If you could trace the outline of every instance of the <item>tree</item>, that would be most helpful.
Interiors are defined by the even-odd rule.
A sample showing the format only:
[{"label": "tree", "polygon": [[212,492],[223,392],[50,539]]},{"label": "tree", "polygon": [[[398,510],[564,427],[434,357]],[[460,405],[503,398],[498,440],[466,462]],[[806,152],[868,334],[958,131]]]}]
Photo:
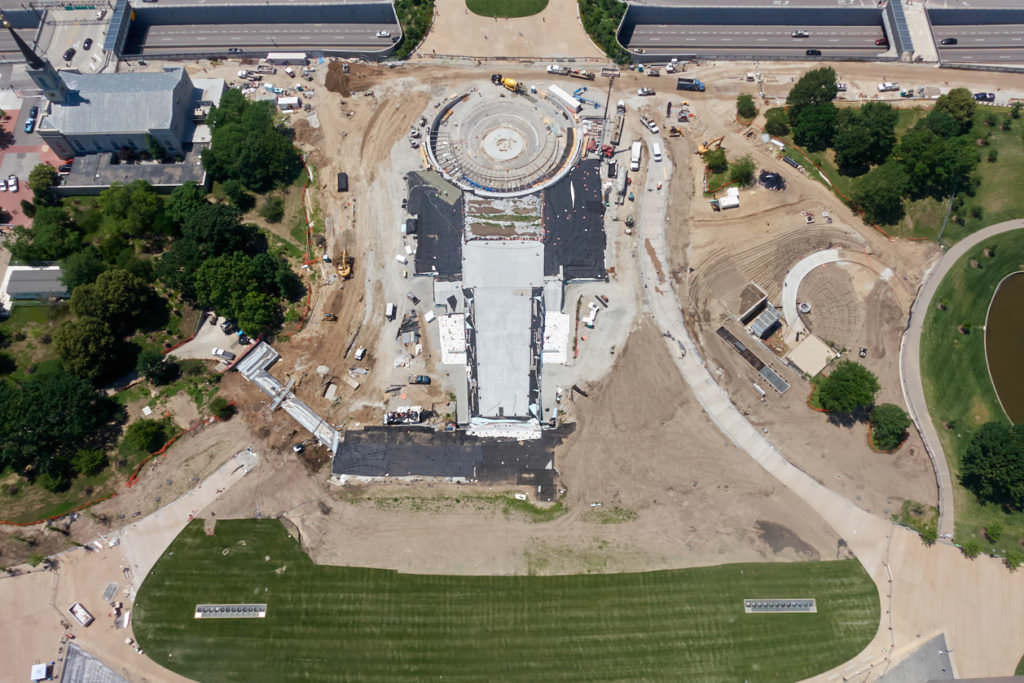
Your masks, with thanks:
[{"label": "tree", "polygon": [[165,204],[165,214],[170,222],[179,227],[188,221],[199,208],[208,203],[205,190],[194,182],[190,181],[172,190]]},{"label": "tree", "polygon": [[824,67],[807,72],[800,78],[790,91],[787,97],[787,103],[789,107],[789,119],[794,122],[799,120],[804,109],[818,105],[832,102],[838,91],[835,71],[830,67]]},{"label": "tree", "polygon": [[231,178],[223,183],[222,190],[232,204],[241,211],[248,211],[254,206],[255,200],[247,191],[241,181],[235,178]]},{"label": "tree", "polygon": [[1012,548],[1007,551],[1004,563],[1010,571],[1015,571],[1024,561],[1024,553],[1018,548]]},{"label": "tree", "polygon": [[266,102],[248,102],[237,89],[225,91],[220,106],[212,108],[207,120],[212,129],[211,144],[202,154],[203,165],[215,180],[237,179],[248,189],[259,192],[264,191],[278,183],[291,182],[301,169],[301,159],[287,131],[275,126],[273,104]]},{"label": "tree", "polygon": [[260,210],[260,214],[268,223],[279,223],[282,219],[284,215],[284,202],[282,197],[267,197],[263,205]]},{"label": "tree", "polygon": [[119,456],[130,464],[162,448],[170,438],[172,434],[171,428],[166,421],[160,421],[149,419],[140,419],[128,426],[121,442],[118,447]]},{"label": "tree", "polygon": [[822,408],[831,412],[848,413],[871,406],[880,387],[876,376],[864,366],[852,361],[845,360],[838,363],[833,371],[818,386],[818,399]]},{"label": "tree", "polygon": [[76,288],[72,294],[70,305],[71,309],[76,315],[96,318],[103,321],[110,326],[112,330],[125,334],[133,332],[154,302],[155,294],[147,283],[123,269],[111,269],[100,274],[94,283],[82,285]]},{"label": "tree", "polygon": [[856,111],[855,122],[866,129],[870,140],[870,152],[869,159],[872,164],[882,164],[888,159],[896,143],[895,127],[898,120],[898,112],[887,103],[879,102],[867,102]]},{"label": "tree", "polygon": [[99,473],[107,466],[108,462],[106,453],[100,449],[79,449],[75,455],[72,462],[75,470],[79,473],[87,476],[91,476]]},{"label": "tree", "polygon": [[140,353],[136,363],[136,371],[153,384],[158,386],[170,383],[180,375],[180,367],[172,356],[166,356],[160,352],[152,349],[145,349]]},{"label": "tree", "polygon": [[26,217],[31,218],[35,217],[36,210],[36,206],[30,201],[26,199],[22,199],[20,202],[20,206],[22,210]]},{"label": "tree", "polygon": [[65,368],[72,373],[81,377],[95,381],[108,374],[114,366],[119,354],[119,344],[109,327],[104,321],[93,318],[83,318],[65,322],[54,335],[54,345],[63,362]]},{"label": "tree", "polygon": [[775,136],[783,136],[788,135],[790,131],[789,124],[789,117],[785,109],[781,107],[775,107],[767,110],[765,114],[766,121],[765,130],[768,134]]},{"label": "tree", "polygon": [[95,281],[98,276],[106,270],[106,266],[97,250],[91,245],[79,251],[68,255],[61,263],[62,281],[69,291],[73,292],[78,286],[89,284]]},{"label": "tree", "polygon": [[976,539],[971,539],[962,545],[962,551],[965,557],[972,559],[976,558],[981,552],[982,548],[980,542]]},{"label": "tree", "polygon": [[995,521],[986,525],[985,534],[988,539],[993,543],[997,543],[1002,536],[1003,528],[1002,522]]},{"label": "tree", "polygon": [[704,156],[704,162],[711,171],[717,173],[723,172],[728,168],[728,163],[725,150],[720,148],[707,152]]},{"label": "tree", "polygon": [[896,224],[903,217],[903,196],[906,191],[908,181],[902,166],[896,162],[890,161],[872,170],[854,181],[852,193],[852,198],[856,206],[864,211],[866,219],[871,223]]},{"label": "tree", "polygon": [[926,546],[932,546],[936,542],[938,537],[936,526],[928,526],[921,531],[921,537]]},{"label": "tree", "polygon": [[791,120],[795,121],[793,132],[795,142],[799,145],[807,147],[810,151],[822,151],[831,145],[835,133],[837,112],[836,108],[830,101],[807,106],[801,109],[799,115],[793,117],[791,112]]},{"label": "tree", "polygon": [[137,237],[162,231],[160,227],[163,202],[150,185],[141,179],[128,184],[114,183],[99,195],[99,205],[103,212],[104,220],[112,230],[127,236]]},{"label": "tree", "polygon": [[910,418],[904,410],[895,404],[887,403],[876,406],[871,413],[870,420],[872,439],[876,448],[883,450],[892,450],[898,447],[904,440],[911,422]]},{"label": "tree", "polygon": [[977,104],[969,90],[965,88],[954,88],[937,99],[934,106],[934,110],[944,111],[950,115],[957,121],[961,133],[967,133],[973,125],[975,111]]},{"label": "tree", "polygon": [[976,147],[971,141],[963,137],[943,138],[937,135],[928,128],[915,128],[903,136],[893,155],[903,166],[907,174],[909,196],[916,199],[926,197],[941,199],[957,191],[972,189],[974,180],[970,177],[979,160]]},{"label": "tree", "polygon": [[269,328],[278,326],[281,322],[281,314],[280,305],[277,298],[261,292],[250,291],[245,296],[236,312],[236,318],[239,328],[255,335]]},{"label": "tree", "polygon": [[961,482],[983,502],[991,502],[1019,509],[1024,507],[1024,425],[1010,425],[999,422],[991,422],[983,425],[972,437],[961,459]]},{"label": "tree", "polygon": [[48,164],[40,163],[33,168],[28,177],[28,184],[34,195],[34,200],[37,205],[52,205],[56,199],[53,188],[57,186],[59,182],[59,176],[56,169]]},{"label": "tree", "polygon": [[753,161],[749,156],[746,156],[730,165],[729,172],[730,181],[738,184],[742,186],[748,186],[752,184],[754,180],[755,165]]},{"label": "tree", "polygon": [[5,426],[0,432],[0,469],[8,467],[26,476],[34,477],[40,473],[48,473],[59,482],[66,482],[73,470],[72,457],[81,449],[100,448],[105,444],[107,436],[105,429],[114,414],[114,403],[95,391],[88,381],[64,372],[34,374],[19,385],[9,382],[0,382],[0,422]]},{"label": "tree", "polygon": [[834,138],[833,145],[835,152],[836,164],[841,174],[854,177],[867,173],[873,158],[871,133],[865,126],[855,123],[840,127]]},{"label": "tree", "polygon": [[960,125],[946,110],[934,109],[914,127],[924,127],[941,137],[947,138],[954,137],[960,134]]},{"label": "tree", "polygon": [[10,248],[13,256],[17,259],[30,263],[57,260],[79,250],[81,246],[81,235],[62,207],[38,206],[31,230],[21,226],[15,227],[16,240]]},{"label": "tree", "polygon": [[748,94],[738,95],[737,102],[737,112],[739,117],[745,119],[752,119],[757,116],[758,110],[751,95]]}]

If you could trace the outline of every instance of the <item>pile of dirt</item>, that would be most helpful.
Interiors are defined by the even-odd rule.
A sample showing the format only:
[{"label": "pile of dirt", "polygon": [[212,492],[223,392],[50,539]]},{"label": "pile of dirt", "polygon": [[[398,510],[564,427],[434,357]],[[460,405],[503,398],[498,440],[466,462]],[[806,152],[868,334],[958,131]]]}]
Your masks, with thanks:
[{"label": "pile of dirt", "polygon": [[344,72],[343,67],[343,63],[335,61],[329,64],[325,82],[325,86],[328,91],[334,92],[346,97],[350,95],[351,91],[349,87],[349,74]]}]

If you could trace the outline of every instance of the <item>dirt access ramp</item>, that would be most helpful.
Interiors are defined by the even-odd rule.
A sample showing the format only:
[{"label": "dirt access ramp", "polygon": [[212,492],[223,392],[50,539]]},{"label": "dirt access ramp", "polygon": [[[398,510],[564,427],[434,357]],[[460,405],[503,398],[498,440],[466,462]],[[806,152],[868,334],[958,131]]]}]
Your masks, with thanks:
[{"label": "dirt access ramp", "polygon": [[554,58],[566,57],[605,60],[604,54],[589,38],[582,26],[575,0],[550,0],[543,11],[533,16],[513,19],[490,18],[477,15],[469,11],[464,0],[435,0],[435,12],[432,25],[424,41],[414,55],[414,59],[438,56],[455,56],[485,59],[516,57]]}]

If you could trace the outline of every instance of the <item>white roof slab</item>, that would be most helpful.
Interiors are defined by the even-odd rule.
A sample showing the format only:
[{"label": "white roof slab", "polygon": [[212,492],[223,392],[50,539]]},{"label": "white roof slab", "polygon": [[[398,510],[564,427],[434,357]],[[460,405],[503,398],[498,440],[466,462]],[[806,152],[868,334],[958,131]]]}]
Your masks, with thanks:
[{"label": "white roof slab", "polygon": [[514,289],[540,287],[544,286],[544,266],[543,243],[531,240],[507,241],[472,240],[463,245],[463,287],[468,288],[478,288],[482,287]]}]

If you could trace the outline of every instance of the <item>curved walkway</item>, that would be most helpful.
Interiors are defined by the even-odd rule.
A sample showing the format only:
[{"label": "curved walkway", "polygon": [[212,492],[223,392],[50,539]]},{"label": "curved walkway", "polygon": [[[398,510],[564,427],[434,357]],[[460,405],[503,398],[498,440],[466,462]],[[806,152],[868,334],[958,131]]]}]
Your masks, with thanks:
[{"label": "curved walkway", "polygon": [[924,321],[935,292],[952,266],[971,249],[986,240],[1000,234],[1024,228],[1024,219],[1015,219],[986,227],[961,240],[945,253],[929,272],[911,309],[909,322],[901,344],[900,357],[900,378],[905,401],[933,463],[939,486],[939,509],[938,532],[942,538],[952,538],[955,530],[955,519],[952,482],[947,460],[933,422],[929,415],[921,378],[920,359],[920,344]]}]

